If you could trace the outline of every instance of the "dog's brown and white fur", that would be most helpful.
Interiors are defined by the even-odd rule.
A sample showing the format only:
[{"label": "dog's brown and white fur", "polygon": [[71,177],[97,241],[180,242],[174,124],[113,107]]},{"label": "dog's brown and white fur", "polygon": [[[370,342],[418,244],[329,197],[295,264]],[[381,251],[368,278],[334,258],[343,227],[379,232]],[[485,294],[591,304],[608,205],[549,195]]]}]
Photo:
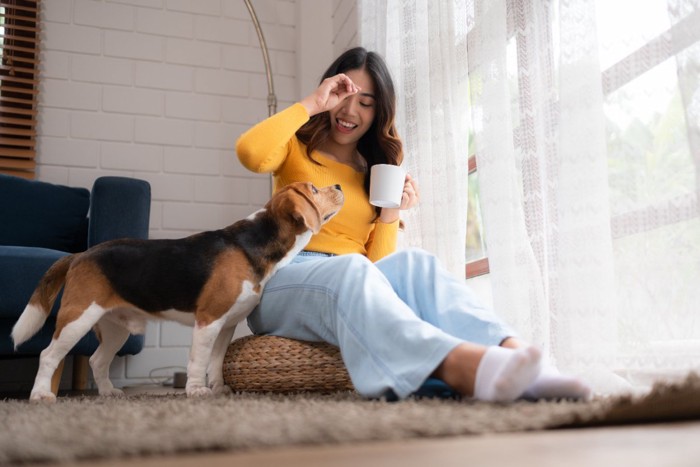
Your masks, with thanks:
[{"label": "dog's brown and white fur", "polygon": [[342,207],[344,198],[339,185],[318,189],[310,183],[294,183],[278,191],[262,210],[221,230],[204,232],[176,240],[146,240],[124,239],[105,242],[86,251],[59,259],[45,274],[12,331],[15,348],[36,333],[45,322],[61,286],[65,286],[52,343],[41,353],[39,367],[30,399],[34,401],[56,401],[51,389],[51,378],[59,363],[76,343],[92,328],[100,338],[100,345],[89,360],[99,394],[120,396],[122,391],[114,387],[109,379],[109,365],[130,334],[144,333],[147,318],[166,318],[194,326],[192,346],[187,371],[186,393],[192,398],[231,391],[223,380],[223,360],[237,323],[246,318],[258,303],[264,285],[275,272],[305,247],[312,235]]}]

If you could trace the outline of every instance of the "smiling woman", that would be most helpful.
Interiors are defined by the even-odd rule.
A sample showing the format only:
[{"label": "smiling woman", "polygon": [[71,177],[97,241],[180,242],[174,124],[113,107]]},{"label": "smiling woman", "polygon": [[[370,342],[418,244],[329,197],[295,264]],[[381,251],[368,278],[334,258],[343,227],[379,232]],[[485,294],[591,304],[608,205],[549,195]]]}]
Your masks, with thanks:
[{"label": "smiling woman", "polygon": [[[332,153],[348,143],[357,142],[357,151],[342,151],[342,155],[335,156],[357,167],[357,152],[361,153],[367,161],[359,163],[365,171],[375,164],[385,164],[400,165],[403,159],[402,146],[394,127],[395,102],[393,82],[374,54],[370,53],[365,57],[361,54],[347,54],[333,63],[322,77],[322,81],[343,73],[350,78],[350,82],[359,88],[357,95],[351,96],[344,105],[312,116],[309,121],[297,133],[300,141],[306,144],[309,157],[316,148],[323,149],[323,145],[330,145],[325,152]],[[368,131],[377,136],[361,138],[352,134],[362,135]],[[331,132],[329,139],[323,129]],[[336,141],[333,137],[334,133],[340,137]],[[314,104],[307,101],[306,107]]]},{"label": "smiling woman", "polygon": [[[350,81],[349,88],[357,93],[342,100],[341,103],[328,112],[329,126],[329,137],[324,141],[321,150],[330,157],[340,162],[352,166],[357,172],[365,172],[367,168],[367,163],[358,150],[357,145],[363,135],[367,132],[374,121],[375,113],[375,100],[373,92],[373,80],[365,70],[348,70],[345,75]],[[314,103],[309,102],[304,104],[310,112]]]},{"label": "smiling woman", "polygon": [[[369,190],[369,171],[374,164],[399,165],[403,159],[402,146],[394,126],[395,98],[393,84],[381,57],[358,47],[345,52],[329,67],[316,91],[288,109],[259,124],[256,133],[265,132],[265,139],[250,138],[244,133],[237,145],[238,155],[244,165],[254,171],[274,173],[274,190],[278,189],[293,180],[311,180],[319,186],[340,183],[348,201],[339,216],[332,220],[324,230],[312,239],[309,248],[315,251],[329,251],[335,254],[358,253],[367,255],[374,262],[394,249],[400,209],[374,208],[367,203]],[[405,208],[412,207],[417,201],[415,188],[409,178],[406,183]],[[267,152],[273,155],[262,160],[259,156]],[[358,79],[359,84],[354,83],[352,77]],[[270,147],[273,142],[281,146]]]},{"label": "smiling woman", "polygon": [[276,273],[264,289],[260,304],[248,319],[252,332],[310,341],[324,341],[339,347],[355,388],[365,397],[406,397],[418,390],[430,377],[438,378],[461,394],[482,400],[511,401],[521,397],[558,397],[587,398],[588,386],[577,378],[559,373],[553,366],[540,363],[540,350],[517,338],[517,334],[491,310],[481,305],[462,278],[451,275],[433,254],[419,249],[396,249],[400,210],[410,210],[418,201],[418,187],[412,177],[401,170],[398,188],[404,188],[399,207],[371,208],[367,187],[371,175],[354,163],[360,156],[370,169],[381,163],[396,166],[403,156],[394,125],[394,92],[386,65],[378,55],[359,47],[344,52],[329,68],[319,86],[303,100],[250,128],[237,142],[237,153],[244,166],[257,172],[273,172],[277,190],[295,180],[309,180],[317,184],[337,183],[344,189],[346,204],[310,241],[306,251]]}]

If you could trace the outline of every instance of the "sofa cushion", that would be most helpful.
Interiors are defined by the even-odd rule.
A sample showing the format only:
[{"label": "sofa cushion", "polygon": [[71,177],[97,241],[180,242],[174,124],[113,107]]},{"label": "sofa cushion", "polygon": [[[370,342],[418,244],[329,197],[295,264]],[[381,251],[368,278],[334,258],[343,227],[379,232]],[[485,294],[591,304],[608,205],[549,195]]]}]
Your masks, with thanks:
[{"label": "sofa cushion", "polygon": [[70,252],[84,251],[87,245],[88,213],[90,198],[90,191],[84,188],[62,186],[34,180],[29,180],[0,174],[0,245],[10,245],[45,248]]},{"label": "sofa cushion", "polygon": [[[13,355],[17,354],[36,355],[49,345],[55,328],[55,317],[59,307],[62,296],[62,292],[58,295],[46,324],[30,339],[19,347],[16,352],[10,334],[13,326],[24,309],[39,281],[44,274],[53,263],[68,253],[41,248],[7,246],[0,246],[0,284],[3,288],[0,292],[0,355]],[[71,354],[91,355],[99,344],[94,332],[89,332],[71,349]],[[118,355],[136,354],[143,348],[144,336],[131,336],[119,351]]]},{"label": "sofa cushion", "polygon": [[[0,283],[2,287],[2,293],[0,293],[0,318],[12,318],[17,319],[24,309],[40,280],[52,264],[62,257],[68,254],[57,250],[40,248],[9,246],[0,246]],[[54,306],[54,312],[58,309]]]}]

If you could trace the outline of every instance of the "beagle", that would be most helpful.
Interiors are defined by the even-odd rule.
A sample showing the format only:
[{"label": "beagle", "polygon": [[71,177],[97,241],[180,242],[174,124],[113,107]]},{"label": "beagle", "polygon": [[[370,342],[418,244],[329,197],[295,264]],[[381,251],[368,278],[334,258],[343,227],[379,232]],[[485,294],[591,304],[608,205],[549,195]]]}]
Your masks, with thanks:
[{"label": "beagle", "polygon": [[42,353],[30,400],[53,402],[56,398],[51,389],[51,378],[59,363],[71,349],[92,327],[101,343],[89,360],[99,395],[122,396],[123,392],[113,386],[109,378],[109,365],[130,333],[144,333],[147,319],[164,318],[194,326],[192,344],[187,370],[186,392],[188,397],[201,397],[230,392],[223,379],[223,360],[237,323],[245,319],[259,302],[262,290],[270,277],[303,249],[311,238],[343,206],[344,196],[339,185],[318,189],[310,183],[293,183],[279,190],[261,210],[223,229],[198,233],[182,239],[160,240],[119,239],[102,243],[83,252],[64,257],[54,263],[41,280],[12,331],[15,348],[35,334],[45,322],[61,287],[65,286],[52,341]]}]

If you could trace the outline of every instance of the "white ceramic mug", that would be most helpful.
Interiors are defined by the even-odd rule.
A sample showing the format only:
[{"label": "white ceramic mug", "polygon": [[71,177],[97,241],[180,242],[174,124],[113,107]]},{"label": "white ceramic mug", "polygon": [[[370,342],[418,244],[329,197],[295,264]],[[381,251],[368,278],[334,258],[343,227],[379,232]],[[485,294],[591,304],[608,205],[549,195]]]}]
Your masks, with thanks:
[{"label": "white ceramic mug", "polygon": [[383,208],[398,208],[401,202],[406,175],[406,171],[400,166],[384,164],[379,164],[371,166],[370,181],[370,204]]}]

